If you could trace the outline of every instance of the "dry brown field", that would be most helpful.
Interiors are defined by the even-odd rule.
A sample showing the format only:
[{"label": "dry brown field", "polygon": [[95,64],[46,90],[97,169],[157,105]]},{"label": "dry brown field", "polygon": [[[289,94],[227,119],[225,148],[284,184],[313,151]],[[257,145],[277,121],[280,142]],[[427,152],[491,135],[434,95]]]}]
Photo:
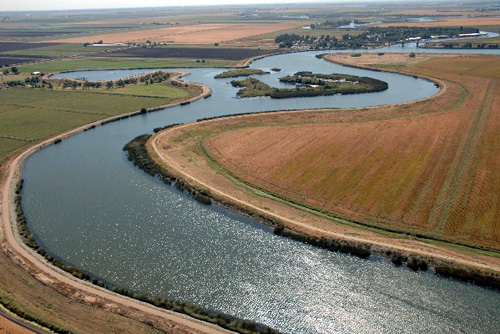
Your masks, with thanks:
[{"label": "dry brown field", "polygon": [[26,329],[25,329],[18,325],[13,322],[12,322],[1,316],[0,317],[0,333],[9,334],[28,334],[32,333],[32,332]]},{"label": "dry brown field", "polygon": [[156,29],[126,32],[110,34],[72,38],[58,40],[59,42],[70,43],[82,43],[101,40],[105,43],[133,42],[138,43],[149,41],[154,42],[176,43],[187,44],[209,44],[225,42],[262,34],[294,28],[300,26],[300,23],[288,23],[252,24],[241,23],[233,24],[203,24],[190,26],[172,27]]},{"label": "dry brown field", "polygon": [[430,55],[419,55],[408,63],[408,55],[392,55],[388,58],[371,55],[354,58],[347,55],[335,55],[330,58],[335,61],[381,68],[387,62],[386,68],[436,78],[445,83],[446,89],[437,97],[411,104],[371,108],[355,111],[307,112],[284,117],[278,121],[270,122],[267,116],[255,117],[245,126],[239,123],[227,126],[220,120],[220,130],[203,142],[205,148],[216,161],[238,178],[285,199],[341,217],[348,218],[379,228],[408,232],[441,240],[500,250],[500,179],[496,177],[500,169],[500,70],[500,59],[494,56]]},{"label": "dry brown field", "polygon": [[435,22],[407,22],[389,23],[385,23],[376,25],[380,27],[399,26],[422,27],[444,27],[467,26],[483,26],[500,25],[500,17],[471,17],[469,18],[446,18],[440,19]]}]

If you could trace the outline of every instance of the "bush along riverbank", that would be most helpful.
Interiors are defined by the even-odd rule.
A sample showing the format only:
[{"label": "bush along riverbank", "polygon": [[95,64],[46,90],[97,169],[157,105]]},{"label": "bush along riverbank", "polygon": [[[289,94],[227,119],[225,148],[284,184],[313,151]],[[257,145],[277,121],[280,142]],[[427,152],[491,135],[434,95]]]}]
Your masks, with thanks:
[{"label": "bush along riverbank", "polygon": [[[390,259],[393,265],[398,266],[404,265],[414,271],[426,271],[430,269],[437,275],[500,290],[500,275],[464,266],[445,261],[377,246],[372,246],[370,242],[353,242],[345,240],[307,235],[287,227],[279,220],[265,214],[257,213],[252,210],[235,204],[213,194],[208,190],[201,190],[181,179],[154,161],[147,150],[146,144],[151,135],[144,135],[136,138],[126,145],[125,150],[133,153],[129,154],[129,158],[134,164],[151,175],[160,177],[166,184],[176,183],[176,187],[187,192],[197,199],[197,192],[212,203],[216,203],[228,209],[239,213],[273,228],[275,234],[290,238],[332,251],[336,251],[366,259],[372,255],[376,255]],[[172,125],[154,130],[158,132],[173,126]]]},{"label": "bush along riverbank", "polygon": [[[18,232],[21,237],[23,242],[34,250],[55,266],[69,273],[75,277],[81,279],[88,281],[93,284],[125,296],[165,309],[185,314],[197,319],[215,324],[223,328],[238,332],[244,334],[254,334],[261,333],[276,334],[280,332],[265,325],[248,320],[242,319],[218,312],[201,308],[197,306],[183,301],[179,301],[166,298],[158,298],[116,286],[102,278],[95,276],[90,273],[65,263],[60,259],[55,258],[43,249],[36,240],[34,236],[27,226],[27,221],[22,209],[21,200],[22,200],[21,193],[23,185],[23,180],[21,179],[16,186],[14,199]],[[145,144],[150,135],[147,135],[136,138],[134,143],[128,146],[129,157],[134,157],[134,163],[149,174],[160,176],[168,185],[172,180],[179,184],[178,188],[186,190],[196,198],[197,191],[190,187],[186,184],[167,173],[156,174],[157,169],[146,160],[143,152],[145,152]],[[21,310],[9,307],[9,303],[0,300],[1,303],[12,312],[28,320],[33,321],[57,333],[70,334],[73,332],[59,326],[31,317]],[[210,199],[207,197],[203,199],[197,198],[199,200],[207,204],[211,203]]]},{"label": "bush along riverbank", "polygon": [[230,82],[233,87],[242,87],[237,93],[238,97],[244,98],[251,97],[261,97],[265,96],[273,98],[310,97],[319,96],[323,96],[339,94],[358,94],[384,91],[388,89],[388,85],[386,82],[372,78],[338,74],[314,74],[310,72],[299,72],[291,76],[286,76],[279,79],[282,82],[295,85],[295,88],[275,88],[268,85],[255,78],[248,78],[244,80],[234,80]]}]

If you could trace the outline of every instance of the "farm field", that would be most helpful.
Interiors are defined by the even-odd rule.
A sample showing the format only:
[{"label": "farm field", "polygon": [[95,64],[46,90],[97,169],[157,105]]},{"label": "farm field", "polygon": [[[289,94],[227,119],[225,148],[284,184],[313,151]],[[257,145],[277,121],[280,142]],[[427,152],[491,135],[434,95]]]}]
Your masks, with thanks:
[{"label": "farm field", "polygon": [[139,110],[143,108],[149,108],[164,105],[185,99],[200,93],[199,87],[180,88],[158,83],[150,85],[135,85],[122,88],[91,90],[57,90],[22,88],[13,88],[0,90],[0,99],[3,103],[0,107],[0,161],[16,150],[35,142],[72,128],[108,117]]},{"label": "farm field", "polygon": [[69,71],[90,70],[113,69],[142,68],[165,68],[169,67],[173,68],[178,67],[234,67],[239,63],[236,61],[213,59],[208,59],[203,62],[198,59],[174,58],[140,58],[84,57],[81,58],[77,58],[57,60],[50,60],[42,63],[22,65],[18,66],[19,71],[25,73],[36,71],[45,72],[58,72]]},{"label": "farm field", "polygon": [[57,21],[52,18],[46,21],[34,22],[34,26],[27,26],[23,25],[19,26],[0,22],[0,40],[5,41],[30,42],[49,42],[57,39],[73,37],[73,38],[84,37],[91,39],[90,36],[108,33],[128,32],[138,30],[145,30],[155,28],[154,26],[142,25],[131,22],[127,24],[121,24],[117,25],[110,22],[104,22],[96,24],[89,22],[88,24],[82,23],[75,24],[75,23],[66,22],[61,25],[57,24]]},{"label": "farm field", "polygon": [[[2,55],[6,56],[10,55],[23,56],[44,56],[51,57],[70,56],[88,54],[119,49],[123,48],[110,46],[106,47],[84,47],[83,45],[75,44],[44,43],[23,43],[19,42],[13,43],[0,43],[0,50],[2,50]],[[16,49],[14,50],[10,51],[4,47],[9,44],[11,45],[10,49]],[[19,49],[20,46],[28,46],[25,48]]]},{"label": "farm field", "polygon": [[[270,54],[277,52],[276,49],[237,48],[213,47],[206,47],[193,46],[189,47],[165,47],[143,48],[132,48],[108,53],[106,57],[120,58],[125,57],[138,58],[142,57],[147,58],[168,58],[211,59],[238,60],[243,60],[252,57]],[[103,55],[95,55],[98,57]]]},{"label": "farm field", "polygon": [[[498,171],[500,111],[500,63],[493,57],[467,57],[419,55],[414,59],[387,54],[383,57],[335,58],[331,60],[382,69],[435,76],[447,84],[446,95],[408,106],[367,109],[353,115],[352,111],[311,111],[298,115],[257,115],[248,120],[219,120],[209,127],[195,127],[172,146],[187,167],[194,161],[198,172],[210,178],[223,188],[235,185],[237,197],[254,195],[261,206],[322,228],[334,223],[329,217],[347,218],[335,230],[350,236],[365,236],[372,233],[405,246],[423,247],[417,243],[426,236],[427,249],[449,242],[458,243],[443,253],[498,266],[500,260],[499,211],[500,183],[492,171]],[[341,39],[343,35],[358,35],[366,29],[340,29],[321,26],[311,30],[300,29],[312,23],[351,19],[394,25],[444,26],[457,25],[477,27],[481,30],[500,32],[500,22],[493,12],[477,12],[481,4],[440,5],[414,4],[415,10],[405,4],[342,5],[306,3],[302,4],[152,8],[65,11],[1,12],[0,25],[0,66],[19,64],[20,75],[0,76],[0,84],[9,79],[25,80],[34,71],[47,72],[110,69],[182,67],[239,67],[247,58],[278,52],[274,38],[284,33],[315,36],[328,35]],[[161,84],[108,89],[72,90],[16,88],[0,89],[0,177],[4,171],[6,160],[40,140],[87,123],[147,107],[181,101],[201,92],[196,87],[182,88]],[[110,305],[97,301],[93,306],[78,302],[71,287],[57,291],[39,277],[35,278],[0,250],[0,303],[18,310],[29,316],[75,333],[125,332],[134,333],[186,332],[179,324],[155,319],[150,313],[141,318],[124,316]],[[166,42],[173,45],[135,48],[111,47],[83,47],[84,42],[99,41]],[[440,20],[432,23],[404,22],[421,15]],[[453,19],[447,16],[468,15],[472,18]],[[470,257],[470,248],[461,245],[478,247]],[[0,331],[10,329],[0,321]],[[207,176],[209,168],[218,177]],[[269,198],[277,199],[278,204],[270,204]],[[314,210],[315,219],[305,216]],[[328,216],[325,224],[318,219]],[[354,159],[352,152],[364,159]],[[497,38],[487,42],[499,43]]]},{"label": "farm field", "polygon": [[[189,96],[189,92],[183,89],[176,88],[169,85],[161,84],[155,84],[151,85],[134,85],[128,86],[121,88],[116,88],[112,90],[112,94],[120,94],[142,96],[160,97],[164,97],[172,100],[181,99],[185,98]],[[101,92],[106,92],[108,89],[102,89]]]},{"label": "farm field", "polygon": [[[404,232],[432,239],[498,251],[500,243],[499,221],[500,207],[500,182],[494,175],[500,168],[498,133],[500,105],[499,59],[491,56],[419,55],[412,60],[406,55],[377,56],[368,54],[355,59],[349,55],[329,56],[329,60],[435,77],[446,84],[446,91],[431,99],[406,105],[364,109],[354,114],[348,111],[315,111],[278,115],[261,115],[245,118],[221,120],[195,126],[177,138],[201,140],[201,148],[192,142],[191,159],[201,152],[206,151],[214,169],[228,172],[230,176],[291,203],[386,231]],[[167,144],[173,147],[177,146],[175,137]]]},{"label": "farm field", "polygon": [[31,63],[41,61],[45,61],[62,57],[70,57],[82,55],[96,54],[102,56],[102,53],[122,48],[124,47],[114,47],[112,46],[99,48],[85,47],[83,45],[75,44],[45,43],[34,43],[12,42],[0,42],[0,67],[17,65],[25,63]]},{"label": "farm field", "polygon": [[37,56],[20,56],[15,55],[8,57],[4,57],[0,56],[0,67],[7,67],[15,65],[16,66],[22,64],[44,61],[50,59],[49,57]]},{"label": "farm field", "polygon": [[[209,44],[225,42],[276,31],[284,30],[300,26],[302,23],[294,23],[284,22],[286,23],[264,24],[243,23],[229,24],[204,24],[188,26],[162,28],[150,30],[98,35],[92,36],[92,40],[102,40],[106,43],[117,43],[128,42],[143,43],[147,41],[156,42],[178,43],[201,44]],[[51,42],[74,43],[82,43],[89,42],[89,37],[80,37],[78,38],[70,38],[58,40],[54,40]]]}]

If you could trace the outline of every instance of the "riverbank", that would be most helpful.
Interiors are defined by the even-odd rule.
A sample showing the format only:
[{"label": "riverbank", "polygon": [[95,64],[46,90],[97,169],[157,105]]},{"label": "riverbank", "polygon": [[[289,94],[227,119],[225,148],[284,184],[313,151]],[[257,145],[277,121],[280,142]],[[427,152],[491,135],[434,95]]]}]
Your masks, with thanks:
[{"label": "riverbank", "polygon": [[[463,89],[457,84],[445,78],[435,79],[435,76],[422,74],[443,85],[440,93],[428,99],[392,107],[388,106],[346,110],[329,111],[277,112],[269,114],[238,116],[180,126],[167,130],[156,136],[148,143],[148,149],[155,161],[165,167],[168,172],[202,193],[229,207],[245,211],[248,215],[282,223],[284,227],[300,234],[316,238],[329,238],[357,243],[370,250],[374,254],[391,257],[395,254],[401,254],[409,259],[413,256],[424,260],[442,274],[447,274],[438,267],[444,266],[466,270],[486,275],[493,281],[497,281],[500,270],[500,262],[493,252],[481,248],[475,249],[434,239],[415,233],[401,234],[396,231],[366,224],[356,219],[349,219],[349,215],[331,216],[327,212],[306,206],[296,201],[290,201],[288,197],[276,191],[270,191],[260,183],[256,184],[241,173],[237,173],[233,163],[229,169],[229,160],[215,153],[220,146],[210,146],[209,140],[246,124],[263,124],[272,129],[279,123],[299,124],[336,119],[336,123],[345,122],[352,117],[355,111],[359,122],[407,117],[414,118],[429,114],[439,115],[452,113],[460,107],[465,97]],[[230,147],[236,137],[231,137],[230,141],[225,141],[225,147]],[[238,133],[237,138],[243,138],[250,133]]]},{"label": "riverbank", "polygon": [[[35,152],[47,146],[61,141],[70,136],[116,120],[141,114],[141,110],[126,114],[112,117],[81,126],[49,138],[26,149],[19,154],[8,159],[3,165],[4,174],[1,185],[1,217],[0,234],[2,250],[1,258],[3,275],[13,275],[11,279],[6,278],[2,284],[14,284],[20,280],[21,287],[14,288],[14,291],[24,291],[23,295],[27,297],[28,301],[43,300],[52,305],[51,315],[43,315],[61,328],[70,332],[87,331],[98,332],[114,328],[118,331],[143,333],[144,331],[161,332],[177,331],[181,333],[230,333],[222,328],[174,312],[166,311],[145,303],[113,293],[90,283],[75,278],[51,264],[21,241],[16,231],[14,200],[16,185],[21,177],[21,167],[25,159]],[[15,301],[15,294],[3,296],[11,300],[10,307],[14,312],[21,309],[28,310],[37,308],[38,312],[28,311],[36,318],[38,313],[45,309],[37,306],[21,305],[22,301]],[[209,96],[211,92],[210,88],[201,85],[201,93],[183,102],[191,102]],[[72,326],[68,327],[59,323],[63,318],[71,321]],[[161,109],[181,104],[177,102],[161,107]],[[188,73],[179,73],[175,79],[180,78]],[[64,317],[54,316],[55,312],[60,312]],[[77,302],[68,304],[67,297]],[[79,314],[79,320],[73,317]],[[44,295],[37,296],[37,292]]]}]

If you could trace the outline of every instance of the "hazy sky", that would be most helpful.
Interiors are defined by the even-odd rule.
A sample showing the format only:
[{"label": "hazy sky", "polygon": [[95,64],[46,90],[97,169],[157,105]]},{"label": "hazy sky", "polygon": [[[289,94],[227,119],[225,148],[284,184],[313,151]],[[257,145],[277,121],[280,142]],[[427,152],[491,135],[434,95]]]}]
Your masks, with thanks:
[{"label": "hazy sky", "polygon": [[301,0],[212,0],[205,1],[199,0],[179,0],[175,1],[169,0],[0,0],[1,4],[0,11],[25,10],[51,10],[74,9],[103,8],[147,7],[170,6],[193,5],[237,4],[247,4],[252,3],[256,4],[269,3],[280,3],[335,2],[352,2],[355,0],[317,0],[313,1]]}]

